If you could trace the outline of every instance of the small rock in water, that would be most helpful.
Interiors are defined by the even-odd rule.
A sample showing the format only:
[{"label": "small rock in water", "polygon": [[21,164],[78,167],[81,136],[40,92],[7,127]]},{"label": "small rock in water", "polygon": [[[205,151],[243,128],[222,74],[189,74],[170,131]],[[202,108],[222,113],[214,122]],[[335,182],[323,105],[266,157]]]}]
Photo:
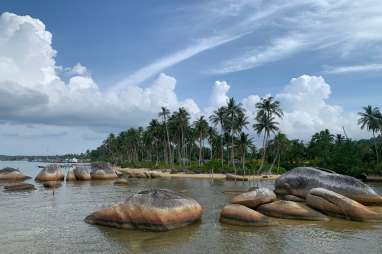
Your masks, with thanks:
[{"label": "small rock in water", "polygon": [[119,179],[115,181],[114,180],[114,185],[122,185],[127,186],[128,184],[128,180],[123,178]]},{"label": "small rock in water", "polygon": [[24,180],[32,178],[28,176],[27,176],[20,172],[20,170],[13,168],[7,167],[0,170],[0,180],[13,181]]},{"label": "small rock in water", "polygon": [[260,205],[272,202],[276,200],[276,196],[274,192],[266,188],[260,188],[255,190],[243,193],[239,195],[232,198],[231,201],[232,204],[239,204],[254,209],[258,207]]},{"label": "small rock in water", "polygon": [[258,211],[268,216],[286,219],[306,220],[319,221],[324,221],[329,218],[319,212],[314,210],[307,206],[301,203],[297,202],[289,201],[279,200],[274,202],[262,205],[257,208]]},{"label": "small rock in water", "polygon": [[4,191],[27,191],[36,190],[35,186],[33,184],[23,183],[20,183],[16,184],[8,185],[4,186]]},{"label": "small rock in water", "polygon": [[267,226],[272,224],[269,218],[266,216],[245,206],[237,204],[229,204],[225,206],[221,212],[220,217],[220,222],[227,224],[243,226]]}]

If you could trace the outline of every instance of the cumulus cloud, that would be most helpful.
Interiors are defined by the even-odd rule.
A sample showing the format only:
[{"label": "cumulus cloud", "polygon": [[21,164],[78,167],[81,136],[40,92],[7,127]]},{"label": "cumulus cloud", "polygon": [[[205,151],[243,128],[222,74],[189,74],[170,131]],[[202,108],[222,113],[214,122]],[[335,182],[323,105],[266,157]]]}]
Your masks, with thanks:
[{"label": "cumulus cloud", "polygon": [[343,126],[353,138],[359,138],[362,134],[357,125],[357,115],[345,112],[340,106],[331,104],[328,101],[331,94],[331,86],[320,76],[315,76],[303,75],[299,77],[291,79],[289,83],[285,87],[276,97],[280,101],[284,111],[284,117],[280,125],[282,131],[286,133],[292,138],[300,138],[307,139],[314,133],[327,128],[334,133],[343,133]]},{"label": "cumulus cloud", "polygon": [[[13,122],[66,125],[71,126],[89,126],[97,128],[124,128],[141,124],[156,115],[161,106],[166,106],[173,110],[182,105],[195,114],[199,112],[197,104],[191,99],[179,100],[175,92],[176,86],[176,79],[163,73],[148,87],[142,87],[137,84],[130,84],[113,89],[101,90],[86,67],[79,63],[72,67],[65,67],[57,66],[55,62],[56,51],[52,48],[52,34],[46,30],[45,26],[40,20],[27,16],[20,16],[6,12],[0,15],[0,108],[3,120]],[[65,75],[68,80],[64,80],[60,75]]]}]

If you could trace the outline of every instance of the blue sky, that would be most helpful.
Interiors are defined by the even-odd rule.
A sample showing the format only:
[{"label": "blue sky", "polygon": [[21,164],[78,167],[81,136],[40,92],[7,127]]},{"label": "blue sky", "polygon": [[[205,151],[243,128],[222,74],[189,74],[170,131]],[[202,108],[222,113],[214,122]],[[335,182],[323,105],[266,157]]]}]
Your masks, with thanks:
[{"label": "blue sky", "polygon": [[282,130],[292,138],[305,138],[324,127],[338,133],[344,125],[353,138],[367,137],[367,133],[360,131],[356,124],[356,113],[365,105],[381,106],[382,34],[382,5],[378,0],[354,1],[308,0],[304,1],[176,1],[37,1],[0,1],[0,33],[5,39],[0,42],[0,89],[0,96],[14,99],[0,103],[0,135],[10,146],[0,149],[0,154],[32,154],[80,152],[98,145],[109,131],[119,131],[127,127],[141,125],[154,116],[160,106],[164,104],[173,109],[184,105],[196,117],[201,114],[207,114],[228,96],[234,96],[245,105],[249,114],[255,113],[254,103],[262,96],[272,95],[281,100],[287,114],[281,123]]}]

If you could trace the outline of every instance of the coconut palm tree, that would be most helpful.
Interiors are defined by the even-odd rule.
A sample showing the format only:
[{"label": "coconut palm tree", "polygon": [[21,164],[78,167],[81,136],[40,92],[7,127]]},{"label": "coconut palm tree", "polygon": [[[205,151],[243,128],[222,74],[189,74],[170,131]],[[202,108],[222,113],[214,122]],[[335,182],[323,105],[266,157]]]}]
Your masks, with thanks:
[{"label": "coconut palm tree", "polygon": [[[236,133],[238,129],[244,127],[239,125],[243,125],[246,120],[244,113],[244,109],[242,108],[242,104],[240,103],[237,104],[234,98],[232,96],[228,101],[227,103],[225,117],[225,122],[231,138],[231,163],[235,170],[235,175],[236,173],[236,168],[234,160],[235,160],[234,155],[234,143],[235,133]],[[243,122],[239,122],[240,119]]]},{"label": "coconut palm tree", "polygon": [[221,131],[220,135],[221,143],[220,141],[220,145],[221,151],[220,149],[221,155],[221,166],[223,169],[224,159],[224,140],[225,124],[224,126],[225,121],[226,111],[226,107],[222,106],[223,107],[220,107],[216,110],[213,113],[209,118],[209,119],[215,126],[220,125],[220,131]]},{"label": "coconut palm tree", "polygon": [[381,113],[378,107],[374,107],[370,105],[363,107],[363,112],[359,112],[358,114],[360,117],[358,120],[358,124],[360,125],[361,129],[365,129],[366,128],[367,130],[372,132],[374,143],[376,155],[377,165],[379,162],[379,157],[377,144],[375,134],[381,131],[382,130],[381,125],[382,120]]},{"label": "coconut palm tree", "polygon": [[165,107],[161,107],[161,112],[158,113],[159,117],[162,117],[163,123],[165,127],[166,132],[166,136],[167,144],[169,155],[169,161],[172,168],[173,160],[171,148],[169,133],[168,128],[168,124],[167,122],[170,115],[170,110]]},{"label": "coconut palm tree", "polygon": [[245,157],[249,147],[250,147],[253,145],[252,140],[249,136],[250,135],[243,132],[241,132],[240,135],[239,141],[239,145],[241,152],[241,156],[242,168],[244,175],[246,175],[245,168]]},{"label": "coconut palm tree", "polygon": [[262,114],[257,117],[256,118],[256,122],[253,126],[254,130],[256,131],[258,135],[261,135],[261,133],[264,133],[263,150],[262,161],[259,169],[260,173],[262,169],[264,164],[266,153],[267,145],[267,141],[270,136],[271,133],[274,133],[279,130],[279,126],[278,128],[279,122],[275,121],[275,117],[267,115],[268,114]]},{"label": "coconut palm tree", "polygon": [[185,142],[185,135],[186,131],[189,126],[189,122],[190,116],[186,109],[182,107],[180,108],[179,108],[177,112],[174,112],[173,117],[174,123],[176,127],[179,131],[179,158],[182,162],[183,166],[184,164],[184,160],[186,157]]},{"label": "coconut palm tree", "polygon": [[275,121],[275,116],[281,119],[283,116],[283,112],[281,108],[280,102],[276,100],[272,97],[265,98],[261,98],[261,101],[256,104],[257,112],[256,118],[256,122],[253,127],[260,136],[262,132],[264,132],[263,141],[263,151],[262,162],[259,170],[261,171],[264,164],[266,153],[266,147],[268,139],[271,133],[273,133],[278,130],[277,126],[279,123]]},{"label": "coconut palm tree", "polygon": [[208,123],[204,118],[204,116],[201,116],[199,119],[194,122],[194,126],[199,143],[199,166],[201,166],[202,157],[203,141],[207,136],[208,134]]}]

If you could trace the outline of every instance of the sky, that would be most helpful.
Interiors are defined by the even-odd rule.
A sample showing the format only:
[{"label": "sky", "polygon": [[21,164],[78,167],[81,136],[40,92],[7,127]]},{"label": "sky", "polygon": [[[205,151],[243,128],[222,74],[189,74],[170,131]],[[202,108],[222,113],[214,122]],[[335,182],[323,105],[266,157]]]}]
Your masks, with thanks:
[{"label": "sky", "polygon": [[[349,0],[284,0],[154,1],[115,1],[86,0],[46,1],[0,0],[0,148],[0,154],[25,155],[80,153],[98,146],[111,131],[117,133],[127,128],[144,125],[152,118],[156,117],[161,105],[174,110],[184,106],[194,119],[203,114],[208,115],[232,96],[242,103],[252,124],[256,110],[255,105],[261,97],[272,96],[280,101],[285,115],[280,121],[280,129],[290,138],[298,138],[307,141],[312,134],[326,128],[335,133],[343,133],[343,126],[348,136],[354,139],[369,137],[368,133],[357,126],[357,113],[366,105],[382,106],[382,32],[382,2],[378,0],[353,1]],[[248,131],[257,139],[250,125]]]}]

